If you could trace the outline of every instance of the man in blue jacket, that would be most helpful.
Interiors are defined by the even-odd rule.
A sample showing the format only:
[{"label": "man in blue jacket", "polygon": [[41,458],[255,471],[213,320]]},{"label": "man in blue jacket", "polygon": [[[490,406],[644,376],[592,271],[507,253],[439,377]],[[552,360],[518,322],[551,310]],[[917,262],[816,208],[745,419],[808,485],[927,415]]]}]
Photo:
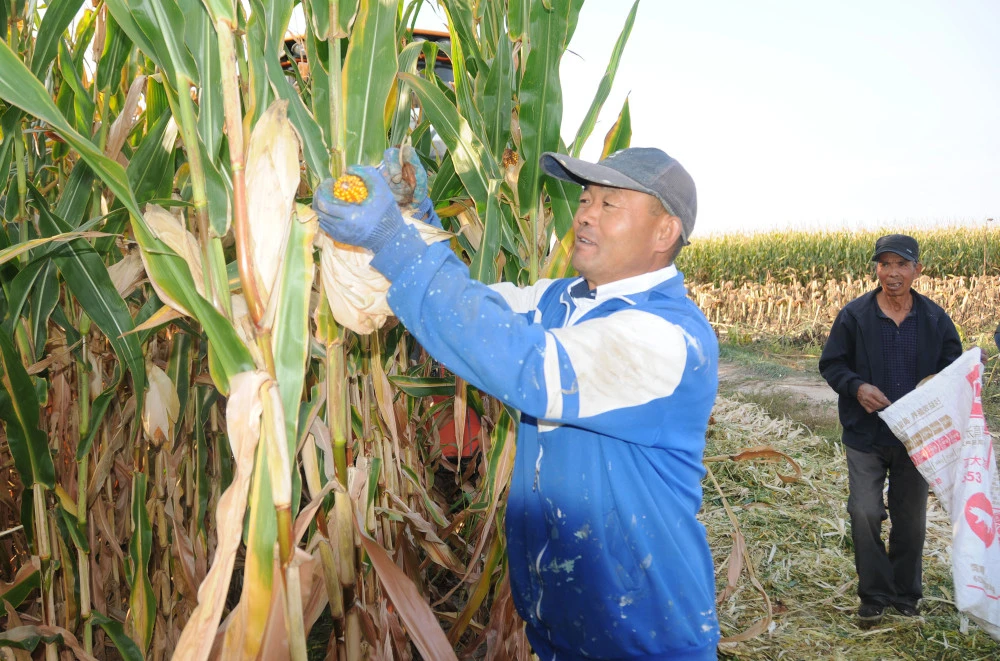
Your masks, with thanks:
[{"label": "man in blue jacket", "polygon": [[[917,240],[905,235],[893,234],[877,239],[872,259],[880,287],[848,303],[837,316],[818,364],[821,374],[839,395],[839,412],[847,458],[849,482],[848,510],[851,520],[860,605],[858,612],[860,626],[867,628],[879,622],[888,605],[904,616],[916,616],[922,594],[922,554],[925,535],[928,486],[908,455],[907,450],[876,413],[916,388],[919,381],[944,369],[963,353],[956,327],[942,308],[910,288],[922,271]],[[888,553],[881,537],[882,523],[887,517],[883,491],[888,474],[888,516],[891,520]]]},{"label": "man in blue jacket", "polygon": [[539,659],[715,659],[718,639],[713,565],[704,527],[695,519],[702,497],[704,436],[717,389],[717,343],[712,328],[690,299],[673,261],[695,226],[696,198],[693,180],[678,162],[658,149],[625,149],[596,164],[549,152],[541,157],[545,174],[584,186],[574,220],[575,238],[573,264],[582,277],[540,281],[523,290],[506,283],[490,288],[474,280],[446,244],[427,245],[403,221],[389,189],[374,168],[352,168],[370,187],[369,199],[357,206],[335,200],[328,181],[319,188],[313,202],[323,228],[336,240],[373,250],[373,264],[392,284],[387,298],[394,312],[428,353],[457,375],[521,412],[516,459],[507,502],[506,527],[512,595]]}]

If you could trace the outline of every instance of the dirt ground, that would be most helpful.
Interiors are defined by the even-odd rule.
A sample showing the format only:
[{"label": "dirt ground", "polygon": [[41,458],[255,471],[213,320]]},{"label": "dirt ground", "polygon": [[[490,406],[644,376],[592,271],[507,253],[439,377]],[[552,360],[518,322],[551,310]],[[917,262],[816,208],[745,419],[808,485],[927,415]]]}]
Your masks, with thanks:
[{"label": "dirt ground", "polygon": [[753,369],[736,363],[722,361],[719,366],[720,386],[725,390],[761,395],[768,394],[782,395],[801,402],[815,404],[818,411],[828,412],[835,420],[837,414],[836,409],[837,395],[822,378],[818,373],[814,374],[798,371],[790,371],[780,376],[771,375],[763,376]]}]

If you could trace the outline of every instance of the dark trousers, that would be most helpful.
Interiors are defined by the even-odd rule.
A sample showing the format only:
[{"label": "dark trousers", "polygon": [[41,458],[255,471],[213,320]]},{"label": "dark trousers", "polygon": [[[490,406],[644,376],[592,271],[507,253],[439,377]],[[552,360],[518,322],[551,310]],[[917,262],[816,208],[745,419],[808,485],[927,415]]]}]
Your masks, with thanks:
[{"label": "dark trousers", "polygon": [[[891,447],[874,446],[869,453],[846,447],[849,481],[848,511],[851,519],[856,569],[859,581],[858,594],[863,603],[886,605],[895,603],[915,606],[922,596],[922,554],[925,538],[928,485],[911,461],[903,445]],[[887,552],[881,536],[882,521],[890,518],[889,548]],[[889,483],[887,515],[883,492],[887,474]]]}]

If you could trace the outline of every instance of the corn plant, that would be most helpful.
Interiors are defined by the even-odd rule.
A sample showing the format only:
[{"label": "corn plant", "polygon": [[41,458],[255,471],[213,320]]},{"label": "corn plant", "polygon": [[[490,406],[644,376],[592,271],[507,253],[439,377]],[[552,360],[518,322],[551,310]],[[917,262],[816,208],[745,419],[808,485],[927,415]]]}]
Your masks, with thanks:
[{"label": "corn plant", "polygon": [[[422,3],[391,0],[121,0],[32,2],[0,1],[0,48],[0,179],[3,183],[0,417],[5,435],[0,604],[8,622],[0,643],[19,658],[43,644],[47,660],[68,652],[80,658],[369,658],[449,658],[483,649],[494,658],[526,659],[530,655],[506,588],[502,527],[504,490],[512,467],[517,413],[443,372],[397,324],[363,335],[346,330],[333,316],[329,301],[338,285],[316,275],[328,244],[307,204],[314,186],[353,163],[375,164],[389,144],[413,143],[431,172],[433,198],[474,278],[531,282],[541,274],[567,274],[575,189],[540,178],[536,162],[543,151],[562,149],[559,66],[584,0],[440,0],[451,38],[447,46],[414,39],[411,25]],[[628,13],[604,81],[569,149],[577,154],[594,129],[639,3]],[[606,152],[629,144],[628,105],[605,140]],[[442,48],[454,72],[454,85],[443,83],[431,66]],[[304,13],[305,33],[288,40],[288,24],[297,7]],[[447,454],[440,439],[447,426],[459,451]]]},{"label": "corn plant", "polygon": [[930,277],[1000,276],[1000,233],[987,225],[982,228],[964,226],[912,229],[888,228],[859,231],[843,230],[776,232],[726,235],[700,238],[678,255],[678,265],[692,281],[704,284],[711,282],[762,283],[772,280],[784,283],[805,285],[815,280],[869,279],[872,274],[870,260],[875,242],[881,235],[900,232],[912,235],[920,243],[924,274]]}]

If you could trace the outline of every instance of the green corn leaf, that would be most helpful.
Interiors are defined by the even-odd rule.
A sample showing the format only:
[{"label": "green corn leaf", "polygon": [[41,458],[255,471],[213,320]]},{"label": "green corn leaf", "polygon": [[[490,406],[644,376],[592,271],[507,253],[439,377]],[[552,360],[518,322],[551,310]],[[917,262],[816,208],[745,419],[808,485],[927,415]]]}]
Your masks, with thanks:
[{"label": "green corn leaf", "polygon": [[512,41],[522,40],[525,55],[530,49],[530,42],[528,42],[528,24],[532,0],[509,0],[507,19],[510,37]]},{"label": "green corn leaf", "polygon": [[[476,18],[474,14],[473,3],[468,0],[440,0],[440,4],[444,6],[449,19],[448,21],[449,29],[452,35],[452,54],[459,50],[467,54],[469,74],[476,76],[483,61],[483,57],[476,34]],[[465,70],[465,63],[460,66]],[[453,65],[456,60],[452,57]]]},{"label": "green corn leaf", "polygon": [[540,188],[539,160],[543,152],[557,150],[562,116],[562,96],[559,75],[559,65],[574,30],[583,0],[552,0],[552,10],[547,9],[541,1],[531,5],[530,23],[531,47],[520,89],[520,110],[521,146],[524,165],[520,171],[518,183],[521,210],[531,209],[537,204]]},{"label": "green corn leaf", "polygon": [[82,71],[91,50],[93,40],[97,25],[97,12],[85,8],[78,16],[75,32],[67,40],[72,42],[72,53],[74,64],[77,70]]},{"label": "green corn leaf", "polygon": [[[191,369],[191,335],[181,332],[173,335],[166,373],[176,389],[179,405],[179,411],[183,413],[186,409],[190,391]],[[176,435],[180,435],[183,427],[178,423],[176,430]]]},{"label": "green corn leaf", "polygon": [[61,291],[59,286],[55,264],[50,261],[46,261],[33,290],[34,294],[30,300],[30,333],[34,350],[33,361],[40,360],[45,350],[49,318],[59,301]]},{"label": "green corn leaf", "polygon": [[[94,323],[100,328],[115,351],[118,358],[131,372],[137,400],[137,409],[141,410],[143,394],[146,384],[144,356],[137,337],[130,332],[135,328],[127,305],[118,293],[103,262],[97,252],[85,240],[77,239],[57,247],[52,255],[66,285]],[[53,235],[69,229],[64,221],[51,213],[36,198],[32,203],[39,212],[39,224],[44,234]]]},{"label": "green corn leaf", "polygon": [[[15,107],[9,107],[5,111],[0,119],[0,131],[2,131],[3,139],[0,145],[0,182],[7,182],[13,157],[14,147],[13,141],[15,137],[20,137],[21,133],[17,129],[23,114],[19,108]],[[0,6],[4,3],[0,2]]]},{"label": "green corn leaf", "polygon": [[633,5],[615,45],[606,71],[599,84],[597,92],[587,113],[581,123],[574,141],[570,146],[570,152],[572,156],[579,157],[586,140],[590,137],[604,103],[609,95],[624,49],[630,35],[638,8],[639,0],[636,0]]},{"label": "green corn leaf", "polygon": [[0,647],[8,647],[33,652],[39,644],[43,642],[55,645],[65,645],[71,648],[78,658],[85,658],[90,657],[74,638],[63,637],[63,633],[69,633],[64,629],[55,626],[33,625],[23,625],[25,626],[14,627],[0,633]]},{"label": "green corn leaf", "polygon": [[141,216],[129,189],[125,173],[120,164],[104,156],[94,144],[75,131],[62,116],[40,82],[30,72],[5,42],[0,43],[0,97],[50,125],[54,130],[76,150],[134,216]]},{"label": "green corn leaf", "polygon": [[46,434],[38,428],[39,404],[35,389],[10,336],[6,331],[0,330],[0,360],[3,370],[2,381],[6,391],[0,399],[0,416],[6,424],[8,443],[18,471],[26,488],[35,483],[41,484],[51,489],[55,487],[55,472]]},{"label": "green corn leaf", "polygon": [[271,479],[265,458],[266,449],[262,438],[256,456],[248,506],[248,524],[244,533],[244,541],[247,547],[246,554],[242,599],[248,604],[248,632],[259,638],[263,636],[264,626],[267,619],[274,578],[273,571],[275,547],[277,540],[277,516],[272,496]]},{"label": "green corn leaf", "polygon": [[114,374],[108,387],[95,398],[91,405],[89,430],[78,444],[75,459],[79,462],[89,453],[97,434],[101,428],[101,424],[109,406],[117,397],[124,373],[120,366],[116,364]]},{"label": "green corn leaf", "polygon": [[330,156],[325,139],[319,125],[306,107],[298,93],[281,70],[280,63],[276,58],[269,58],[265,65],[268,79],[280,98],[288,101],[288,118],[302,139],[303,154],[311,172],[319,180],[330,176]]},{"label": "green corn leaf", "polygon": [[217,161],[222,140],[224,119],[221,78],[221,66],[218,48],[218,37],[209,15],[201,8],[199,0],[186,0],[182,5],[186,23],[186,44],[196,60],[200,81],[198,101],[198,133],[204,144],[207,155],[206,163],[213,163]]},{"label": "green corn leaf", "polygon": [[139,204],[147,202],[154,198],[163,198],[169,195],[169,188],[172,184],[169,178],[164,177],[164,172],[173,174],[174,148],[178,131],[170,113],[165,112],[161,114],[143,138],[130,162],[126,171],[129,183]]},{"label": "green corn leaf", "polygon": [[246,66],[248,70],[247,78],[249,86],[245,111],[245,121],[253,125],[262,113],[268,108],[275,97],[268,78],[264,55],[266,46],[266,38],[265,25],[255,8],[246,21]]},{"label": "green corn leaf", "polygon": [[132,227],[138,242],[145,255],[148,275],[168,296],[177,301],[193,314],[203,326],[210,342],[210,360],[215,361],[214,367],[223,371],[215,374],[225,383],[237,373],[253,369],[253,360],[230,322],[200,295],[198,294],[187,263],[161,241],[155,238],[143,224],[133,223]]},{"label": "green corn leaf", "polygon": [[[8,334],[13,334],[14,324],[18,322],[24,307],[28,302],[28,297],[35,286],[45,266],[46,262],[39,260],[28,263],[19,271],[6,288],[6,312],[7,316],[4,321],[3,327]],[[20,248],[25,244],[18,244],[1,252],[4,257],[12,251]]]},{"label": "green corn leaf", "polygon": [[500,179],[498,171],[490,171],[489,166],[491,161],[484,156],[485,150],[482,144],[472,133],[468,124],[455,107],[435,85],[421,78],[408,74],[400,74],[400,78],[416,92],[421,102],[421,106],[450,152],[454,167],[470,196],[479,204],[487,201],[489,188],[488,179]]},{"label": "green corn leaf", "polygon": [[156,616],[156,601],[152,586],[147,572],[152,548],[152,531],[146,507],[147,476],[142,471],[133,472],[131,512],[134,531],[129,546],[128,563],[130,577],[129,616],[132,624],[133,634],[137,639],[137,644],[141,651],[149,648]]},{"label": "green corn leaf", "polygon": [[[80,74],[80,69],[76,67],[65,43],[60,41],[58,46],[59,54],[58,64],[65,87],[72,92],[72,111],[69,111],[69,119],[80,133],[87,134],[91,127],[95,110],[95,106],[84,86]],[[64,110],[68,110],[68,104]]]},{"label": "green corn leaf", "polygon": [[394,82],[398,67],[395,43],[395,24],[397,4],[396,0],[361,0],[359,12],[354,25],[343,69],[343,85],[346,95],[344,103],[347,132],[345,150],[347,164],[375,165],[379,162],[387,145],[387,130],[385,116],[385,103]]},{"label": "green corn leaf", "polygon": [[107,91],[121,83],[122,70],[134,46],[131,41],[115,19],[113,15],[109,13],[106,22],[105,43],[97,67],[96,83],[99,90]]},{"label": "green corn leaf", "polygon": [[58,47],[64,33],[82,6],[84,0],[55,0],[48,4],[37,33],[32,61],[31,71],[37,78],[45,78],[48,67],[56,55]]},{"label": "green corn leaf", "polygon": [[65,220],[68,225],[73,228],[79,227],[88,209],[92,196],[92,190],[94,179],[93,172],[86,162],[78,161],[65,184],[60,187],[61,194],[55,210],[56,215]]},{"label": "green corn leaf", "polygon": [[465,191],[461,180],[456,173],[450,154],[446,153],[442,159],[432,183],[429,197],[438,203],[442,204],[457,198],[462,197]]},{"label": "green corn leaf", "polygon": [[[254,16],[252,22],[256,28],[251,32],[248,25],[248,50],[260,57],[258,66],[262,66],[270,85],[269,93],[260,99],[267,105],[257,106],[259,114],[269,106],[272,90],[280,98],[288,101],[288,113],[289,119],[301,137],[303,154],[310,171],[319,180],[330,176],[330,153],[325,139],[319,125],[306,106],[298,92],[288,79],[280,66],[280,56],[283,51],[283,39],[291,14],[292,4],[287,0],[283,0],[265,10],[260,0],[253,0]],[[264,16],[263,22],[257,16]]]},{"label": "green corn leaf", "polygon": [[[480,15],[481,47],[483,51],[483,60],[490,63],[496,55],[498,46],[502,40],[509,41],[505,27],[506,4],[502,2],[488,1],[480,5]],[[483,77],[477,75],[477,79]]]},{"label": "green corn leaf", "polygon": [[[171,81],[177,84],[179,93],[188,91],[180,86],[186,83],[198,83],[198,70],[194,58],[184,41],[185,32],[185,16],[177,2],[173,0],[128,0],[128,4],[138,25],[157,50],[158,64],[169,72]],[[202,6],[197,6],[197,11],[203,11]]]},{"label": "green corn leaf", "polygon": [[111,619],[104,615],[96,611],[92,611],[90,621],[95,624],[101,627],[114,644],[124,661],[144,661],[144,656],[139,648],[133,640],[125,633],[124,628],[121,623]]},{"label": "green corn leaf", "polygon": [[[472,79],[474,75],[475,67],[468,68],[465,53],[465,41],[458,36],[461,28],[453,18],[449,15],[448,25],[451,36],[451,43],[450,58],[452,65],[456,98],[459,111],[469,124],[475,135],[480,141],[484,141],[487,135],[483,118],[474,98]],[[488,156],[492,157],[492,152],[487,151]],[[494,165],[490,170],[497,169]],[[465,12],[461,14],[464,19]],[[471,18],[471,10],[468,17]]]},{"label": "green corn leaf", "polygon": [[[182,136],[186,142],[189,138],[193,144],[185,144],[189,155],[192,149],[199,149],[209,220],[214,236],[224,236],[228,231],[231,216],[230,212],[232,195],[231,183],[223,174],[219,167],[218,160],[209,157],[206,146],[199,132],[195,129],[192,136]],[[182,117],[179,95],[168,86],[165,91],[171,110],[176,118]]]},{"label": "green corn leaf", "polygon": [[237,20],[236,9],[234,0],[202,0],[207,11],[210,16],[213,24],[223,20],[232,26],[236,26]]},{"label": "green corn leaf", "polygon": [[[303,0],[303,4],[308,8],[307,13],[310,18],[314,36],[320,40],[348,37],[348,29],[357,12],[358,0]],[[335,7],[337,16],[332,16],[332,11]]]},{"label": "green corn leaf", "polygon": [[605,137],[601,159],[605,158],[615,152],[628,147],[631,139],[631,127],[630,110],[628,98],[626,98],[621,111],[615,123]]},{"label": "green corn leaf", "polygon": [[545,182],[545,189],[550,198],[554,227],[557,238],[562,239],[572,227],[573,217],[579,202],[582,187],[576,184],[551,178],[547,178]]},{"label": "green corn leaf", "polygon": [[6,609],[3,602],[9,603],[15,609],[35,590],[41,587],[41,573],[40,562],[37,557],[33,557],[20,567],[11,583],[0,589],[0,615],[6,615]]},{"label": "green corn leaf", "polygon": [[503,33],[496,47],[496,53],[490,66],[480,98],[479,106],[484,109],[485,134],[494,157],[499,163],[510,138],[514,88],[514,62],[511,42]]},{"label": "green corn leaf", "polygon": [[67,511],[65,508],[60,506],[59,509],[62,521],[66,529],[75,546],[85,553],[90,553],[89,546],[85,532],[81,529],[76,517],[76,513]]},{"label": "green corn leaf", "polygon": [[491,284],[497,281],[496,259],[500,252],[501,226],[503,222],[501,204],[498,193],[500,185],[500,180],[491,180],[490,186],[483,234],[479,248],[472,260],[470,267],[470,276],[486,284]]},{"label": "green corn leaf", "polygon": [[313,259],[313,243],[318,224],[314,222],[302,223],[296,215],[291,222],[287,245],[276,290],[280,292],[277,314],[273,328],[273,350],[276,374],[283,407],[290,458],[295,455],[295,446],[298,436],[297,426],[302,390],[306,381],[311,335],[309,330],[310,300],[315,270]]},{"label": "green corn leaf", "polygon": [[[170,79],[174,79],[172,69],[167,69],[170,63],[161,61],[159,50],[156,45],[160,42],[155,33],[150,37],[141,29],[136,17],[139,12],[133,10],[132,5],[138,4],[133,0],[104,0],[109,12],[122,30],[140,51],[152,60],[158,66],[168,72]],[[146,7],[143,10],[147,17],[146,21],[153,20],[150,8]]]},{"label": "green corn leaf", "polygon": [[455,383],[454,376],[440,377],[431,377],[400,375],[389,375],[388,379],[393,385],[411,397],[418,398],[434,396],[455,396]]},{"label": "green corn leaf", "polygon": [[[401,144],[409,132],[411,117],[411,91],[409,87],[399,83],[397,102],[390,134],[390,144],[394,145]],[[421,53],[423,46],[423,42],[413,42],[406,45],[399,54],[398,61],[399,71],[405,73],[416,75],[420,52]]]}]

